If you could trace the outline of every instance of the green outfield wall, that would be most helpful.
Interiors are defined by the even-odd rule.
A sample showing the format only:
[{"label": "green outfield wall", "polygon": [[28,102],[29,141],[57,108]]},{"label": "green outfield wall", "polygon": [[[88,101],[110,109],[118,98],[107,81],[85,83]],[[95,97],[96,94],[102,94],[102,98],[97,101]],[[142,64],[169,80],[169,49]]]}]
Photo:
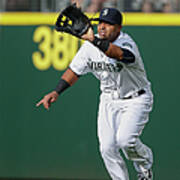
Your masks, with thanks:
[{"label": "green outfield wall", "polygon": [[[49,111],[45,111],[42,107],[36,109],[35,105],[43,96],[55,87],[61,75],[68,66],[76,52],[83,42],[69,35],[56,33],[53,28],[52,19],[46,22],[41,19],[36,22],[38,16],[33,16],[31,23],[22,23],[16,19],[16,15],[10,14],[5,15],[0,14],[0,127],[0,177],[9,178],[39,178],[78,179],[110,179],[106,172],[101,158],[99,153],[96,129],[96,117],[98,108],[99,94],[99,82],[90,74],[84,76],[72,87],[66,91],[50,109]],[[137,43],[144,61],[148,76],[152,83],[152,87],[154,94],[154,107],[150,116],[150,120],[146,127],[142,136],[142,140],[151,147],[154,153],[154,170],[155,176],[154,180],[180,180],[180,158],[179,154],[180,150],[179,135],[180,120],[179,115],[180,83],[179,79],[180,77],[180,29],[179,22],[180,16],[176,15],[177,19],[175,23],[170,25],[170,20],[161,24],[161,18],[157,14],[156,18],[159,18],[159,25],[148,21],[144,24],[136,22],[138,24],[125,23],[123,30],[131,35]],[[130,174],[130,180],[134,180],[136,175],[131,162],[127,161]],[[10,22],[10,17],[14,18],[14,21]],[[127,16],[136,17],[128,13]],[[21,14],[22,20],[25,15]],[[150,18],[155,18],[153,14]],[[51,17],[46,14],[46,17]]]}]

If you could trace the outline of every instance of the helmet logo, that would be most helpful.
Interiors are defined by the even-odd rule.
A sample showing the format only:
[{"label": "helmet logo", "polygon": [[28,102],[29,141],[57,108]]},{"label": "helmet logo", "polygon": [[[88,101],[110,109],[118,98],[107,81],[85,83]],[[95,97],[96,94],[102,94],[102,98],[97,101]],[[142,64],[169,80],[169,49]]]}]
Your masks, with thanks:
[{"label": "helmet logo", "polygon": [[102,14],[102,16],[106,16],[108,13],[108,9],[105,9]]}]

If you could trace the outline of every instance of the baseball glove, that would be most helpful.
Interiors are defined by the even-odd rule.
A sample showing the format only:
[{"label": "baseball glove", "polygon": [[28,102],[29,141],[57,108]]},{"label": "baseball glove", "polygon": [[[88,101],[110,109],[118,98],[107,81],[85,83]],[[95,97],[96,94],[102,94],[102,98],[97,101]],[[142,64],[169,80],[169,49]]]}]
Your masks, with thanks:
[{"label": "baseball glove", "polygon": [[86,15],[82,12],[80,8],[77,7],[75,3],[65,8],[59,15],[57,19],[55,28],[57,31],[64,32],[71,34],[79,38],[81,38],[82,35],[85,34],[91,25],[90,21]]}]

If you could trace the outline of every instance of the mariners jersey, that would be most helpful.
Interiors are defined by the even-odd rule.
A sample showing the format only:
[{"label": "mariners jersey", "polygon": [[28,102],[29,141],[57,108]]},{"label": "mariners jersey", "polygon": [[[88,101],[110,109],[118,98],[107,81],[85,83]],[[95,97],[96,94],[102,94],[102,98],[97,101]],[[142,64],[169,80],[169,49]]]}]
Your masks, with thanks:
[{"label": "mariners jersey", "polygon": [[100,87],[101,91],[106,92],[110,92],[114,90],[117,90],[121,97],[125,97],[130,95],[139,90],[145,88],[150,87],[150,83],[147,78],[143,63],[138,49],[136,44],[133,40],[127,33],[121,32],[117,39],[113,43],[113,44],[130,51],[134,54],[135,58],[135,63],[124,63],[119,60],[114,59],[107,56],[104,53],[91,43],[87,41],[83,44],[73,59],[70,65],[71,70],[78,75],[83,75],[90,72],[94,74],[100,81]]}]

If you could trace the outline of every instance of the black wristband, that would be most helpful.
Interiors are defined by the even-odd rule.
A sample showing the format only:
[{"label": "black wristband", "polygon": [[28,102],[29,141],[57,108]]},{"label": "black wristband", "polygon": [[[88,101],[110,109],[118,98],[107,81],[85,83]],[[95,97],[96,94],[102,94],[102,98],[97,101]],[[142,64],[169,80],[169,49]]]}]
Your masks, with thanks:
[{"label": "black wristband", "polygon": [[66,81],[62,79],[60,79],[58,84],[55,89],[55,90],[59,95],[71,85]]},{"label": "black wristband", "polygon": [[101,39],[97,37],[94,37],[94,41],[93,39],[92,44],[93,44],[101,50],[101,51],[106,52],[108,50],[110,43],[110,41],[109,40]]}]

